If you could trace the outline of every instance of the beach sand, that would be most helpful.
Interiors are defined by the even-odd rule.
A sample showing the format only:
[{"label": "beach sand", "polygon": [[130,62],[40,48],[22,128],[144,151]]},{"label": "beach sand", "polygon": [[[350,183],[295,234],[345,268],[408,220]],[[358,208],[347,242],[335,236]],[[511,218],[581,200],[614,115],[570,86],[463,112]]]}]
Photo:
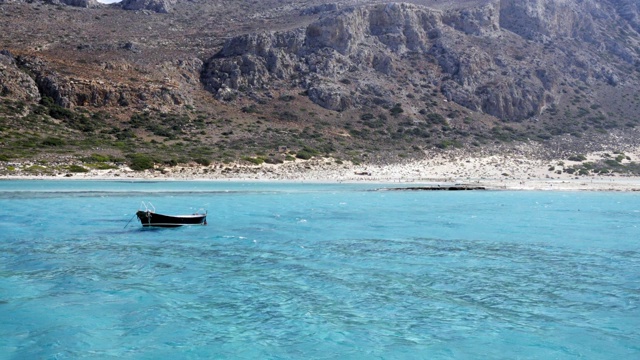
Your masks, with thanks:
[{"label": "beach sand", "polygon": [[[400,164],[354,164],[329,158],[319,158],[291,161],[280,164],[231,164],[215,163],[208,166],[193,164],[142,171],[134,171],[125,166],[109,170],[92,170],[86,173],[70,173],[62,172],[45,175],[34,175],[18,171],[0,176],[0,179],[61,179],[140,180],[214,180],[237,181],[283,181],[332,183],[339,182],[369,182],[395,184],[404,184],[408,187],[430,184],[466,185],[490,189],[519,190],[545,190],[568,191],[576,190],[599,191],[640,191],[640,177],[625,176],[620,174],[588,175],[579,176],[561,171],[566,167],[581,163],[564,160],[541,160],[509,155],[471,156],[462,156],[450,153],[442,153],[420,160],[407,161]],[[587,156],[587,161],[611,156],[605,153],[592,153]],[[635,154],[625,153],[625,162],[640,160],[640,152]],[[13,168],[25,167],[30,164],[13,164]]]}]

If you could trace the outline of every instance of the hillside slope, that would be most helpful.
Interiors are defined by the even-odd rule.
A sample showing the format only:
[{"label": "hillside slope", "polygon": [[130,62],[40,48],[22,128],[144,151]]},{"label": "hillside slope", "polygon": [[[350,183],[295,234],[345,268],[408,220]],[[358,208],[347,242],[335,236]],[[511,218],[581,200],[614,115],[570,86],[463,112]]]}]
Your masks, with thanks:
[{"label": "hillside slope", "polygon": [[108,6],[92,1],[43,1],[1,0],[0,11],[0,36],[0,159],[81,158],[96,154],[121,161],[145,154],[158,163],[229,161],[282,161],[301,152],[302,157],[325,155],[358,162],[397,161],[455,147],[474,153],[523,142],[536,142],[544,157],[551,152],[569,154],[614,147],[620,149],[636,146],[640,104],[640,6],[633,0],[535,0],[409,1],[402,3],[371,1],[282,1],[128,0]]}]

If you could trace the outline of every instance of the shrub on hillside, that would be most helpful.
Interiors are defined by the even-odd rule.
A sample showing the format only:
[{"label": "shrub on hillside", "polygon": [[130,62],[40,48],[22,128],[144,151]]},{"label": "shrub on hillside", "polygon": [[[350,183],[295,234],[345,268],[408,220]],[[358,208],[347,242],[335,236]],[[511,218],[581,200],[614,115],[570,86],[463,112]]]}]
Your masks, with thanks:
[{"label": "shrub on hillside", "polygon": [[211,163],[211,161],[205,158],[200,157],[193,160],[200,165],[205,166],[209,166]]},{"label": "shrub on hillside", "polygon": [[49,138],[45,138],[42,142],[42,145],[45,146],[53,147],[62,146],[66,143],[65,142],[63,139],[52,137],[47,137]]},{"label": "shrub on hillside", "polygon": [[149,169],[154,169],[154,162],[153,158],[146,154],[142,154],[138,153],[139,154],[133,154],[129,156],[129,167],[133,170],[139,171]]},{"label": "shrub on hillside", "polygon": [[389,111],[392,116],[396,116],[404,112],[404,111],[401,106],[401,104],[397,103]]},{"label": "shrub on hillside", "polygon": [[261,165],[265,161],[263,158],[259,157],[254,158],[252,157],[243,157],[243,161],[244,160],[251,163],[255,165]]},{"label": "shrub on hillside", "polygon": [[73,173],[85,173],[90,171],[82,166],[78,165],[73,164],[75,165],[70,165],[68,168],[69,171]]}]

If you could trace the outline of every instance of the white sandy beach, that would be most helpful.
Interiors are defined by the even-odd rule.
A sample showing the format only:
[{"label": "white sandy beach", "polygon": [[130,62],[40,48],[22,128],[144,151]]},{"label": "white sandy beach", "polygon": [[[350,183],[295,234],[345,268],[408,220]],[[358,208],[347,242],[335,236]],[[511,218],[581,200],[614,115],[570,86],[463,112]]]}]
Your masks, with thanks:
[{"label": "white sandy beach", "polygon": [[[67,173],[63,172],[46,175],[32,175],[16,171],[8,175],[2,175],[0,179],[77,179],[180,180],[273,181],[317,182],[355,182],[404,183],[408,186],[430,184],[448,184],[467,185],[492,189],[519,190],[555,190],[620,191],[640,191],[640,177],[633,177],[616,174],[580,176],[563,172],[562,169],[579,163],[565,160],[533,160],[521,156],[497,155],[473,157],[444,153],[422,160],[410,161],[400,164],[376,165],[358,165],[347,162],[337,162],[331,158],[315,158],[307,161],[299,160],[276,164],[249,165],[245,164],[224,164],[220,163],[204,166],[193,164],[142,171],[134,171],[126,167],[108,170],[92,170],[86,173]],[[588,155],[588,161],[610,156],[605,153],[593,153]],[[629,158],[624,161],[639,161],[640,154],[625,153]]]}]

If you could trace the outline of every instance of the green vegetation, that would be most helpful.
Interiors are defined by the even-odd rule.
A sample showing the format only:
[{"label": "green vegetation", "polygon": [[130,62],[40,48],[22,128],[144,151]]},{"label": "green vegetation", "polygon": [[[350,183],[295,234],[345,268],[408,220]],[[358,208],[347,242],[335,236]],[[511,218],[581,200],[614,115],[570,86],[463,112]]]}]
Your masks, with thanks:
[{"label": "green vegetation", "polygon": [[111,162],[115,163],[124,162],[124,159],[107,155],[97,154],[95,153],[87,157],[83,157],[81,160],[86,163],[104,163]]},{"label": "green vegetation", "polygon": [[274,116],[283,121],[290,121],[294,122],[299,120],[299,116],[294,113],[290,111],[282,111],[284,112],[279,112],[274,114]]},{"label": "green vegetation", "polygon": [[259,165],[265,162],[265,159],[261,157],[243,157],[243,160],[253,164],[255,165]]},{"label": "green vegetation", "polygon": [[73,164],[75,165],[70,165],[67,170],[73,173],[84,173],[89,172],[89,169],[86,168],[82,166]]},{"label": "green vegetation", "polygon": [[204,166],[208,166],[212,163],[211,162],[210,160],[203,157],[198,157],[193,160],[198,164]]},{"label": "green vegetation", "polygon": [[446,120],[441,114],[435,113],[430,113],[425,116],[430,124],[437,124],[444,125],[446,124]]},{"label": "green vegetation", "polygon": [[52,137],[48,137],[44,139],[41,144],[44,146],[52,147],[56,147],[65,145],[65,141],[63,139]]},{"label": "green vegetation", "polygon": [[[135,170],[153,169],[156,165],[169,166],[195,162],[205,166],[215,163],[229,163],[240,160],[253,164],[278,163],[322,156],[331,156],[359,163],[370,161],[408,159],[430,150],[443,151],[459,148],[471,149],[521,141],[544,142],[558,135],[588,138],[590,134],[620,125],[606,106],[595,106],[580,95],[580,104],[567,107],[552,105],[548,111],[555,117],[535,121],[498,121],[487,114],[469,112],[453,103],[436,102],[440,95],[435,89],[431,94],[413,97],[413,104],[390,103],[388,98],[372,95],[370,107],[348,109],[342,112],[325,111],[307,103],[306,94],[284,95],[269,99],[249,98],[241,94],[236,110],[227,107],[217,112],[206,112],[195,107],[184,106],[176,112],[163,112],[152,110],[128,112],[132,108],[110,109],[111,115],[103,109],[77,107],[70,109],[59,106],[49,97],[36,104],[0,98],[0,161],[18,161],[37,158],[80,160],[82,169],[113,169],[125,163]],[[583,155],[574,155],[568,159],[582,164],[572,166],[556,165],[549,171],[582,174],[628,173],[635,171],[634,166],[624,154],[615,153],[609,158],[588,165]],[[52,168],[40,165],[28,171],[52,172]],[[624,121],[632,126],[640,125],[640,119],[630,117]],[[72,171],[65,167],[54,171]]]},{"label": "green vegetation", "polygon": [[296,154],[296,158],[302,159],[304,160],[308,160],[314,157],[315,156],[319,155],[319,152],[316,150],[305,146],[303,149],[299,150]]},{"label": "green vegetation", "polygon": [[459,141],[453,140],[444,140],[435,146],[441,149],[445,149],[451,147],[458,148],[462,147],[462,145]]},{"label": "green vegetation", "polygon": [[129,121],[130,129],[125,129],[120,132],[120,139],[134,138],[135,136],[132,129],[144,129],[157,136],[165,138],[169,140],[174,140],[186,134],[183,129],[186,125],[195,125],[196,128],[202,128],[201,122],[196,122],[190,124],[190,119],[183,115],[168,113],[162,113],[155,116],[148,112],[144,112],[142,113],[137,113],[132,115]]},{"label": "green vegetation", "polygon": [[630,162],[626,164],[622,164],[622,160],[619,156],[614,159],[607,158],[594,162],[587,162],[564,168],[563,172],[570,174],[575,174],[584,176],[591,175],[605,175],[610,174],[629,175],[636,176],[640,175],[640,164],[634,162]]},{"label": "green vegetation", "polygon": [[101,128],[102,123],[95,118],[88,118],[86,115],[77,113],[69,109],[57,105],[52,98],[44,96],[40,102],[44,109],[38,109],[35,113],[40,113],[44,112],[53,118],[60,120],[67,124],[70,128],[82,131],[82,132],[89,133]]},{"label": "green vegetation", "polygon": [[128,155],[129,162],[129,166],[132,170],[141,171],[139,170],[154,169],[154,159],[148,155],[140,153],[135,153],[137,154],[132,154]]},{"label": "green vegetation", "polygon": [[395,117],[403,113],[404,111],[400,103],[397,103],[389,110],[390,114]]}]

